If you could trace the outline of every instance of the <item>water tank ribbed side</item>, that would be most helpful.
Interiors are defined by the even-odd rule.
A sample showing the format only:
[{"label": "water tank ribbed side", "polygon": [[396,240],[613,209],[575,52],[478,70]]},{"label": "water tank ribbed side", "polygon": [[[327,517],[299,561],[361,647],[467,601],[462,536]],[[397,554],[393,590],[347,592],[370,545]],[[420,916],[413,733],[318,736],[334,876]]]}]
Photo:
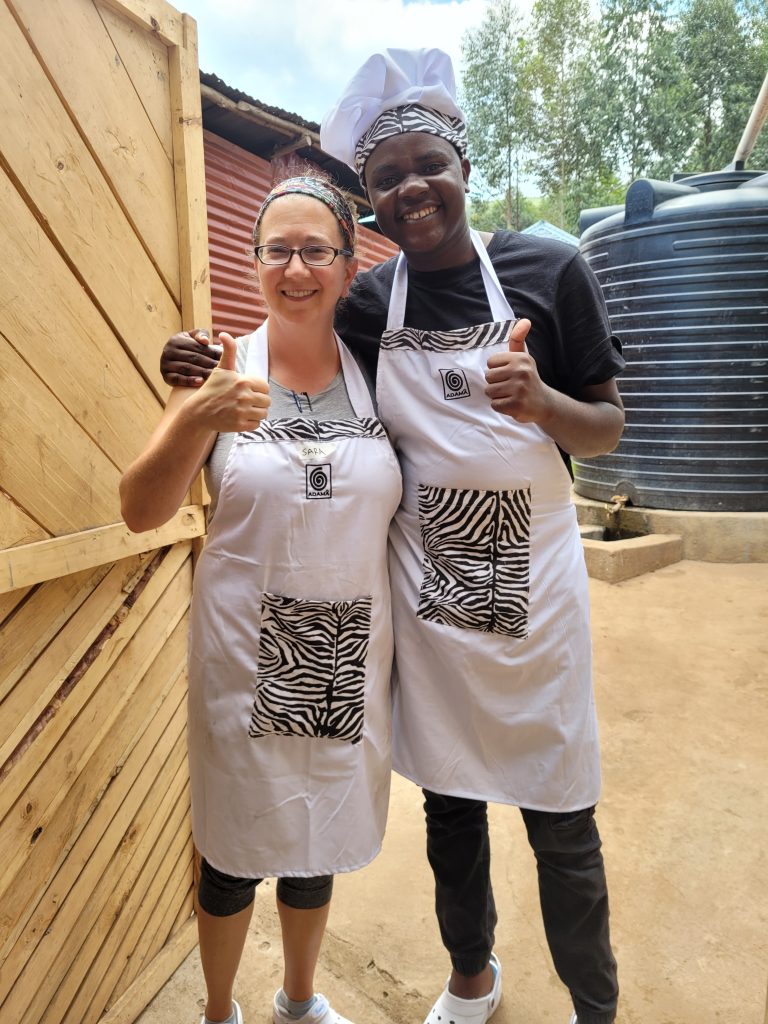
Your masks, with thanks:
[{"label": "water tank ribbed side", "polygon": [[574,459],[577,493],[607,501],[615,494],[628,494],[634,504],[653,508],[738,511],[768,511],[768,189],[746,187],[673,199],[656,207],[648,222],[625,225],[623,215],[599,222],[582,236],[582,251],[603,287],[613,330],[622,340],[628,367],[618,381],[626,409],[626,429],[617,451],[597,459]]}]

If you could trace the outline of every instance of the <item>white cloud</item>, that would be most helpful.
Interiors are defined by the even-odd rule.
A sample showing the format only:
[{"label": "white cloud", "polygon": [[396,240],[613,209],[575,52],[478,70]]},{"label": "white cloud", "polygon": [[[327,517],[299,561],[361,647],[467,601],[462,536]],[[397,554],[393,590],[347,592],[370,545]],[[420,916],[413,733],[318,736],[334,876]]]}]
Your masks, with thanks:
[{"label": "white cloud", "polygon": [[[319,121],[359,65],[372,53],[385,47],[437,46],[451,55],[458,81],[461,71],[461,38],[466,30],[479,25],[490,0],[449,0],[440,3],[427,0],[310,0],[264,0],[256,3],[241,0],[177,0],[177,6],[197,19],[201,67],[262,102],[283,108],[309,120]],[[526,0],[518,6],[528,8],[532,0]]]}]

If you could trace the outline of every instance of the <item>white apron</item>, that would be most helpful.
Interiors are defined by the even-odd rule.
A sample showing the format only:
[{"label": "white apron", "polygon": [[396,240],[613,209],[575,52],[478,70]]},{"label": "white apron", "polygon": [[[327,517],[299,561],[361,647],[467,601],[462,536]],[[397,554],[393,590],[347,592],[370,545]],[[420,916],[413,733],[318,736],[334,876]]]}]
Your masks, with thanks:
[{"label": "white apron", "polygon": [[402,254],[398,262],[378,364],[377,395],[380,416],[399,455],[403,477],[403,500],[390,530],[390,570],[396,650],[393,684],[393,767],[423,787],[442,794],[502,802],[547,811],[572,811],[596,803],[600,785],[599,752],[592,686],[587,577],[568,474],[555,443],[535,424],[523,424],[493,410],[484,392],[487,358],[508,348],[509,326],[514,317],[479,235],[472,233],[494,322],[452,331],[423,331],[403,327],[407,290],[407,268]]},{"label": "white apron", "polygon": [[[337,338],[346,385],[357,419],[320,422],[303,418],[270,420],[236,437],[227,462],[217,510],[195,573],[189,655],[189,740],[193,833],[197,847],[214,868],[239,877],[308,876],[349,871],[368,863],[379,851],[385,827],[390,782],[392,629],[386,558],[386,533],[402,492],[399,467],[356,362]],[[250,338],[246,374],[268,379],[266,323]]]}]

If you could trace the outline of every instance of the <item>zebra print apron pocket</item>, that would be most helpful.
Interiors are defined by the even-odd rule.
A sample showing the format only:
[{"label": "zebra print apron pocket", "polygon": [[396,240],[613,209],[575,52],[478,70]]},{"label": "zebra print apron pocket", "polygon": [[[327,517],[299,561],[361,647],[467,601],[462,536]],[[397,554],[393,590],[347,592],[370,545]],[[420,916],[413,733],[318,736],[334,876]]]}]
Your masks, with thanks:
[{"label": "zebra print apron pocket", "polygon": [[265,592],[262,596],[261,627],[255,696],[249,729],[250,738],[275,735],[336,739],[358,744],[362,737],[364,721],[365,668],[371,625],[371,596],[345,601],[321,601],[292,598]]},{"label": "zebra print apron pocket", "polygon": [[524,639],[528,634],[531,498],[530,487],[504,491],[474,490],[418,485],[418,501],[421,536],[424,549],[423,572],[417,615],[424,620],[460,628]]}]

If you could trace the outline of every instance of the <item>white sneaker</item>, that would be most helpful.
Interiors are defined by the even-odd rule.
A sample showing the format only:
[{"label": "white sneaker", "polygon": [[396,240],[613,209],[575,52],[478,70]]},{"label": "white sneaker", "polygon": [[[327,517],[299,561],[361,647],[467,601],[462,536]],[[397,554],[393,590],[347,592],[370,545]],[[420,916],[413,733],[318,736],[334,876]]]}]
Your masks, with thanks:
[{"label": "white sneaker", "polygon": [[501,965],[495,954],[491,954],[490,962],[495,969],[494,983],[491,992],[484,996],[473,999],[463,999],[449,992],[448,983],[425,1019],[424,1024],[485,1024],[495,1012],[501,1002],[502,994],[502,976]]},{"label": "white sneaker", "polygon": [[343,1017],[331,1007],[327,998],[320,993],[316,993],[315,1001],[306,1014],[299,1018],[293,1016],[284,1010],[278,1001],[279,989],[273,1000],[273,1024],[352,1024],[347,1019]]},{"label": "white sneaker", "polygon": [[[235,1024],[243,1024],[243,1018],[241,1010],[238,1003],[233,999],[233,1007],[235,1014]],[[200,1024],[205,1024],[206,1017],[203,1014]]]}]

